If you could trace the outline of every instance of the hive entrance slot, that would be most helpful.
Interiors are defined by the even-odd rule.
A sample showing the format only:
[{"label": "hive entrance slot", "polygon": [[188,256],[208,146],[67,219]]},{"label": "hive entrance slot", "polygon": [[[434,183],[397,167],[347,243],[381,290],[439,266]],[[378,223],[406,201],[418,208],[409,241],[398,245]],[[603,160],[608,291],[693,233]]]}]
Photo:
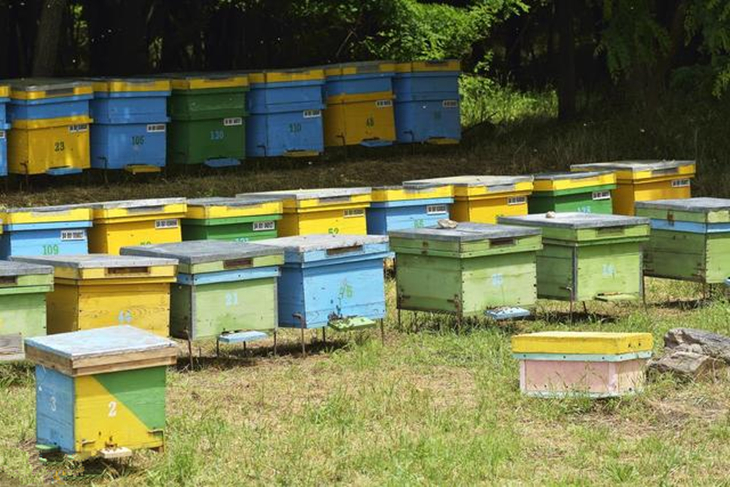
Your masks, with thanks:
[{"label": "hive entrance slot", "polygon": [[342,202],[347,202],[351,201],[349,196],[334,196],[332,197],[323,197],[318,199],[319,202],[324,204],[328,204]]},{"label": "hive entrance slot", "polygon": [[669,175],[678,173],[678,168],[667,168],[665,169],[661,169],[653,170],[652,172],[652,176],[656,176]]},{"label": "hive entrance slot", "polygon": [[131,208],[130,207],[128,211],[131,213],[140,213],[157,212],[161,212],[165,209],[162,205],[158,205],[156,206],[146,206]]},{"label": "hive entrance slot", "polygon": [[499,239],[494,239],[490,240],[490,246],[493,247],[498,247],[511,246],[516,244],[516,240],[513,238],[497,238]]},{"label": "hive entrance slot", "polygon": [[242,259],[238,259],[226,260],[223,264],[225,269],[249,268],[253,266],[253,259],[249,258],[244,258]]},{"label": "hive entrance slot", "polygon": [[135,267],[118,267],[110,268],[106,269],[106,275],[120,275],[143,274],[149,274],[150,270],[149,267],[141,266]]},{"label": "hive entrance slot", "polygon": [[362,251],[362,245],[355,245],[353,246],[342,247],[329,249],[326,251],[327,255],[339,255],[348,253],[353,252]]},{"label": "hive entrance slot", "polygon": [[17,276],[0,276],[0,286],[12,286],[16,284],[17,282]]},{"label": "hive entrance slot", "polygon": [[73,95],[74,93],[74,88],[53,88],[55,89],[50,89],[45,91],[46,95],[49,96],[58,96]]},{"label": "hive entrance slot", "polygon": [[610,227],[606,228],[602,228],[598,229],[598,235],[621,235],[625,232],[626,228],[624,227]]}]

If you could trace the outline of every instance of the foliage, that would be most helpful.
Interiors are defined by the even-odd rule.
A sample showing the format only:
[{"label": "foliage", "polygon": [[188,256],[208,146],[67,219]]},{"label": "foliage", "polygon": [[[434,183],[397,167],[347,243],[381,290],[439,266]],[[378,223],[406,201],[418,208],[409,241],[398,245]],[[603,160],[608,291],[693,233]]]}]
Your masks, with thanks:
[{"label": "foliage", "polygon": [[687,41],[690,42],[694,37],[699,36],[704,40],[700,49],[711,57],[711,63],[716,75],[716,80],[714,86],[714,93],[718,95],[725,91],[730,85],[730,3],[726,0],[692,0],[688,8],[685,24],[687,32]]}]

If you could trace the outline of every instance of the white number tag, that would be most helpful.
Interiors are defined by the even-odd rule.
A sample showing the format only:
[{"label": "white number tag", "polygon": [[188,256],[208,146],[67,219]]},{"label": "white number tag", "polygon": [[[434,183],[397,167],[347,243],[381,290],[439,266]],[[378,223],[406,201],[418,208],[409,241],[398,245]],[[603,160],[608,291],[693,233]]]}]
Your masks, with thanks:
[{"label": "white number tag", "polygon": [[179,225],[179,220],[177,219],[166,219],[162,220],[156,220],[155,223],[155,228],[158,229],[168,229],[177,228]]},{"label": "white number tag", "polygon": [[448,109],[457,108],[458,106],[458,101],[456,100],[444,100],[442,103],[442,107]]},{"label": "white number tag", "polygon": [[393,106],[393,104],[392,100],[380,100],[376,101],[376,107],[379,108],[388,108]]},{"label": "white number tag", "polygon": [[671,184],[673,188],[688,187],[690,186],[690,179],[680,179],[678,180],[672,180]]},{"label": "white number tag", "polygon": [[528,199],[524,196],[520,196],[516,197],[509,197],[508,200],[508,205],[512,206],[513,205],[521,205],[526,204],[527,200]]},{"label": "white number tag", "polygon": [[80,133],[88,131],[88,124],[81,124],[77,125],[70,125],[69,128],[69,132],[72,133]]},{"label": "white number tag", "polygon": [[344,218],[351,218],[360,217],[364,216],[366,210],[362,209],[351,209],[349,210],[345,210],[344,213]]},{"label": "white number tag", "polygon": [[5,139],[6,137],[6,132],[4,130],[0,130],[0,139]]},{"label": "white number tag", "polygon": [[322,114],[321,110],[305,110],[303,113],[303,118],[307,119],[314,118],[320,118]]},{"label": "white number tag", "polygon": [[86,240],[86,230],[63,230],[60,237],[61,241],[82,241]]},{"label": "white number tag", "polygon": [[225,118],[223,121],[223,125],[227,127],[232,126],[239,126],[243,124],[243,118],[239,117],[234,117],[230,118]]},{"label": "white number tag", "polygon": [[592,200],[597,201],[605,200],[609,200],[611,199],[611,195],[610,191],[597,191],[592,193]]},{"label": "white number tag", "polygon": [[446,214],[447,212],[447,206],[445,205],[428,205],[426,209],[427,215]]},{"label": "white number tag", "polygon": [[264,221],[260,222],[254,222],[253,225],[253,231],[257,232],[260,231],[271,231],[276,229],[276,225],[275,221]]},{"label": "white number tag", "polygon": [[162,133],[166,132],[166,125],[164,124],[148,124],[146,129],[148,133]]}]

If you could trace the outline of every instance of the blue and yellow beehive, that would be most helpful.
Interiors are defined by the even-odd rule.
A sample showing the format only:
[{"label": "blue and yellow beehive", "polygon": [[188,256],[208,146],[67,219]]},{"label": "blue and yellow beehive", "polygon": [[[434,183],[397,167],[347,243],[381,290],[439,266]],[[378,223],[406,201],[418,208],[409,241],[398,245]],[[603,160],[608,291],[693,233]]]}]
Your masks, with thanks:
[{"label": "blue and yellow beehive", "polygon": [[7,175],[7,132],[12,126],[8,123],[7,117],[6,106],[10,99],[10,88],[6,85],[0,85],[0,177]]},{"label": "blue and yellow beehive", "polygon": [[91,167],[99,169],[123,169],[133,173],[144,172],[158,172],[165,165],[166,157],[167,100],[171,92],[170,82],[166,80],[152,79],[98,79],[93,81],[94,98],[91,104],[91,112],[94,123],[91,129]]},{"label": "blue and yellow beehive", "polygon": [[168,366],[176,364],[177,348],[174,342],[130,326],[119,326],[27,339],[26,343],[27,357],[36,363],[36,443],[41,452],[59,451],[77,460],[98,457],[110,459],[130,456],[134,450],[151,449],[162,449],[164,445],[166,371]]},{"label": "blue and yellow beehive", "polygon": [[246,129],[246,156],[251,157],[305,157],[316,156],[324,151],[322,112],[324,108],[323,93],[325,78],[323,69],[296,69],[248,73],[250,88],[247,102],[249,114]]},{"label": "blue and yellow beehive", "polygon": [[392,83],[395,72],[395,63],[387,61],[366,62],[332,65],[325,67],[326,82],[325,87],[324,136],[325,147],[357,145],[371,147],[392,145],[396,138],[393,102],[394,98]]},{"label": "blue and yellow beehive", "polygon": [[92,213],[91,208],[77,205],[66,205],[64,206],[53,206],[22,208],[6,208],[0,210],[0,217],[2,221],[3,232],[0,236],[0,258],[5,259],[15,256],[44,256],[78,254],[88,254],[88,248],[87,229],[92,226]]},{"label": "blue and yellow beehive", "polygon": [[92,122],[89,103],[93,96],[93,89],[90,82],[43,79],[23,79],[10,81],[11,90],[10,95],[9,115],[12,126],[8,140],[9,172],[14,174],[27,175],[47,174],[54,175],[76,174],[90,167],[90,150],[89,127]]},{"label": "blue and yellow beehive", "polygon": [[372,189],[372,202],[367,211],[367,224],[368,234],[381,235],[387,235],[389,231],[428,227],[437,224],[439,220],[449,218],[450,207],[454,200],[453,195],[453,187],[449,185],[436,183],[432,185],[423,185],[415,187],[411,185],[377,187]]},{"label": "blue and yellow beehive", "polygon": [[456,144],[461,140],[461,133],[459,83],[460,65],[458,60],[446,60],[442,61],[421,61],[398,63],[396,67],[396,73],[393,83],[395,98],[395,118],[397,142],[403,143]]}]

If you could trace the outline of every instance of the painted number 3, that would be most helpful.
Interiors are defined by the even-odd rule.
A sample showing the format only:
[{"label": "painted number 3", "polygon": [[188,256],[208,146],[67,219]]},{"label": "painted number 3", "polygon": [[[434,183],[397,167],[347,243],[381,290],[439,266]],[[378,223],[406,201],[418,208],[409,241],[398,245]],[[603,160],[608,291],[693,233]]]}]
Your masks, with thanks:
[{"label": "painted number 3", "polygon": [[117,413],[117,404],[115,401],[111,401],[108,405],[109,413],[108,411],[108,416],[111,417],[116,417]]},{"label": "painted number 3", "polygon": [[50,399],[50,408],[52,412],[56,412],[57,408],[56,400],[55,396],[51,396]]}]

